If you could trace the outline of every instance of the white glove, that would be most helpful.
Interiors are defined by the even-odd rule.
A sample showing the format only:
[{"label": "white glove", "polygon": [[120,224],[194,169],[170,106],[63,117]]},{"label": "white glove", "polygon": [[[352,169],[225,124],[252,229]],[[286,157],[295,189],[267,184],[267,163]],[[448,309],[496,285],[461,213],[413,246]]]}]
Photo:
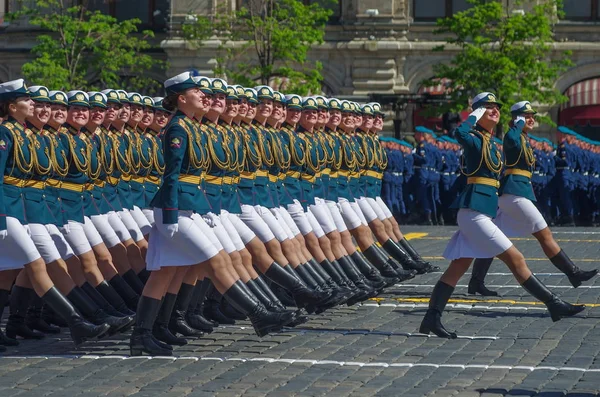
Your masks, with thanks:
[{"label": "white glove", "polygon": [[67,234],[70,233],[70,228],[68,222],[61,227],[61,232],[62,230],[63,234]]},{"label": "white glove", "polygon": [[516,117],[515,121],[515,125],[520,121],[522,121],[525,125],[526,123],[526,121],[524,117],[523,116],[519,116],[517,117]]},{"label": "white glove", "polygon": [[8,235],[8,231],[6,230],[1,230],[0,233],[0,240],[1,240],[5,239]]},{"label": "white glove", "polygon": [[479,121],[487,109],[484,107],[480,107],[469,114],[469,118],[471,116],[475,116],[477,121]]},{"label": "white glove", "polygon": [[169,237],[173,237],[174,235],[174,234],[178,232],[178,224],[169,224],[167,227],[167,233]]}]

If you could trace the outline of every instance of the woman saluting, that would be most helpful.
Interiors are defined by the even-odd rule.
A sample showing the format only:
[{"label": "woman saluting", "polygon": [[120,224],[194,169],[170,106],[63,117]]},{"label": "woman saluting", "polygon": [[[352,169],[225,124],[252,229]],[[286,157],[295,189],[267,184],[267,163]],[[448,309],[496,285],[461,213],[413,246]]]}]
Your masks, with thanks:
[{"label": "woman saluting", "polygon": [[[456,338],[456,334],[447,331],[441,323],[441,314],[451,295],[458,281],[470,266],[473,258],[482,258],[497,257],[506,264],[524,289],[547,306],[553,321],[557,321],[563,317],[575,315],[585,308],[581,305],[575,306],[561,300],[547,289],[543,283],[534,276],[527,266],[524,256],[520,252],[492,221],[498,206],[498,180],[502,165],[500,152],[491,141],[491,133],[499,121],[501,105],[493,94],[484,91],[473,99],[473,111],[465,121],[456,130],[457,138],[464,150],[464,162],[463,171],[467,177],[467,187],[458,198],[455,204],[459,209],[457,220],[459,229],[452,237],[444,253],[444,257],[452,261],[434,288],[427,312],[418,331],[427,334],[432,332],[438,336],[448,338]],[[512,128],[523,129],[524,121],[518,121]]]}]

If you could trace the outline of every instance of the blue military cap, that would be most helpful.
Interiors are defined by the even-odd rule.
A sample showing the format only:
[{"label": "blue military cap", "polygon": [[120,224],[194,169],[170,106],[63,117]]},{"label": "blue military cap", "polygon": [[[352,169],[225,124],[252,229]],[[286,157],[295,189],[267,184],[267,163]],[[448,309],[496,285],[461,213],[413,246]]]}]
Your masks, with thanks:
[{"label": "blue military cap", "polygon": [[406,141],[402,140],[401,139],[400,144],[401,144],[409,148],[413,149],[414,147],[413,145]]},{"label": "blue military cap", "polygon": [[341,109],[342,113],[351,113],[354,111],[351,102],[350,102],[346,100],[342,100],[341,103]]},{"label": "blue military cap", "polygon": [[415,126],[415,131],[418,132],[426,134],[433,135],[433,131],[423,126],[417,126],[416,128]]},{"label": "blue military cap", "polygon": [[273,91],[273,101],[281,103],[285,105],[286,103],[285,97],[281,92],[277,91]]},{"label": "blue military cap", "polygon": [[488,92],[484,92],[475,96],[472,101],[472,109],[476,109],[487,104],[494,104],[498,105],[499,108],[501,108],[503,104],[501,102],[497,101],[495,94]]},{"label": "blue military cap", "polygon": [[368,115],[373,116],[375,115],[374,110],[372,106],[368,104],[362,105],[360,110],[363,115]]},{"label": "blue military cap", "polygon": [[73,90],[68,92],[67,91],[68,105],[71,106],[77,106],[90,107],[89,100],[87,93],[79,90]]},{"label": "blue military cap", "polygon": [[208,94],[206,95],[211,95],[213,94],[213,90],[211,88],[211,82],[209,78],[202,76],[193,76],[192,78],[193,80],[203,93]]},{"label": "blue military cap", "polygon": [[574,131],[564,126],[559,126],[558,129],[558,131],[564,134],[569,135],[577,136],[578,134]]},{"label": "blue military cap", "polygon": [[164,112],[168,112],[171,113],[171,112],[164,108],[163,105],[163,97],[153,97],[152,99],[154,104],[153,107],[155,110],[159,110]]},{"label": "blue military cap", "polygon": [[89,101],[90,107],[97,107],[105,109],[107,108],[107,99],[106,95],[100,92],[88,92]]},{"label": "blue military cap", "polygon": [[105,94],[107,98],[107,103],[112,103],[121,104],[120,100],[119,99],[119,94],[116,90],[110,89],[106,89],[101,91],[101,93]]},{"label": "blue military cap", "polygon": [[49,95],[49,91],[47,87],[43,86],[30,86],[29,89],[31,96],[32,99],[37,102],[51,102]]},{"label": "blue military cap", "polygon": [[313,96],[313,97],[316,101],[318,109],[322,109],[329,110],[329,104],[327,98],[323,97],[325,96],[318,95]]},{"label": "blue military cap", "polygon": [[257,91],[257,98],[260,99],[269,99],[273,100],[274,93],[271,87],[263,85],[264,86],[259,86],[255,87],[256,93]]},{"label": "blue military cap", "polygon": [[288,110],[289,109],[298,110],[302,110],[302,99],[299,95],[293,94],[289,94],[285,96]]},{"label": "blue military cap", "polygon": [[164,85],[167,95],[180,93],[188,89],[193,88],[197,86],[196,82],[194,81],[190,72],[184,72],[165,80]]},{"label": "blue military cap", "polygon": [[307,97],[303,99],[302,106],[302,110],[318,110],[318,106],[316,100],[312,97]]},{"label": "blue military cap", "polygon": [[340,100],[336,98],[330,98],[328,102],[329,102],[329,109],[332,110],[342,110],[342,105]]},{"label": "blue military cap", "polygon": [[447,141],[453,144],[459,144],[459,142],[455,139],[450,137],[446,137],[446,141]]},{"label": "blue military cap", "polygon": [[120,103],[124,104],[125,103],[130,103],[127,92],[123,90],[115,90],[117,91]]},{"label": "blue military cap", "polygon": [[240,85],[233,85],[234,88],[239,99],[245,99],[247,100],[244,87]]},{"label": "blue military cap", "polygon": [[227,83],[222,79],[218,78],[214,78],[210,81],[211,83],[210,87],[214,95],[215,94],[227,94]]},{"label": "blue military cap", "polygon": [[4,83],[0,84],[0,102],[12,100],[22,96],[30,96],[31,94],[28,89],[23,79],[17,79]]},{"label": "blue military cap", "polygon": [[142,98],[142,102],[144,106],[150,108],[154,108],[154,101],[152,98],[152,97],[147,96],[143,96]]},{"label": "blue military cap", "polygon": [[143,102],[142,101],[142,95],[138,93],[133,92],[129,92],[131,93],[128,93],[128,97],[130,104],[135,105],[144,106]]},{"label": "blue military cap", "polygon": [[513,105],[510,109],[512,115],[515,116],[521,114],[537,114],[537,111],[534,110],[531,105],[529,101],[520,101]]},{"label": "blue military cap", "polygon": [[245,88],[244,91],[249,103],[258,104],[258,95],[257,91],[253,88]]},{"label": "blue military cap", "polygon": [[61,105],[68,106],[67,97],[66,93],[62,91],[55,90],[49,92],[49,97],[52,104],[56,104]]},{"label": "blue military cap", "polygon": [[239,97],[238,97],[236,88],[233,86],[226,86],[227,95],[226,99],[228,100],[232,100],[239,101]]}]

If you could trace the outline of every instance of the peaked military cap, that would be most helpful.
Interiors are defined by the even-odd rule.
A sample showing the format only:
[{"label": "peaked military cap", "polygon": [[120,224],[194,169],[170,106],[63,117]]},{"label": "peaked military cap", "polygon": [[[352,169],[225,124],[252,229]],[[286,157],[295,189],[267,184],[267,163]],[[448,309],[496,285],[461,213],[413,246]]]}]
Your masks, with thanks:
[{"label": "peaked military cap", "polygon": [[497,100],[495,94],[488,92],[484,92],[475,96],[472,101],[472,109],[475,109],[474,110],[487,104],[494,104],[498,105],[499,108],[501,108],[503,104]]},{"label": "peaked military cap", "polygon": [[262,85],[264,86],[258,86],[254,88],[257,92],[257,98],[260,99],[269,99],[273,100],[274,95],[273,91],[270,86],[266,86]]},{"label": "peaked military cap", "polygon": [[211,80],[211,84],[210,88],[212,89],[214,95],[219,93],[223,94],[227,94],[227,83],[222,79],[218,78],[214,78]]},{"label": "peaked military cap", "polygon": [[536,112],[532,107],[530,102],[528,101],[521,101],[511,106],[510,110],[512,115],[527,114],[537,114],[537,110]]},{"label": "peaked military cap", "polygon": [[346,100],[343,100],[340,102],[341,110],[344,113],[353,113],[353,107],[351,102]]},{"label": "peaked military cap", "polygon": [[226,86],[227,96],[226,100],[239,100],[239,97],[238,97],[236,88],[233,86]]},{"label": "peaked military cap", "polygon": [[258,95],[257,91],[253,88],[245,88],[244,91],[249,103],[258,104]]},{"label": "peaked military cap", "polygon": [[131,93],[128,93],[128,97],[130,104],[135,105],[144,106],[143,102],[142,101],[142,95],[138,93],[133,92],[129,92]]},{"label": "peaked military cap", "polygon": [[67,91],[68,105],[71,106],[77,106],[90,107],[89,100],[87,93],[79,90],[73,90],[68,92]]},{"label": "peaked military cap", "polygon": [[142,102],[145,107],[154,108],[154,101],[151,97],[147,96],[143,96],[142,98]]},{"label": "peaked military cap", "polygon": [[62,91],[54,90],[55,91],[50,91],[49,94],[50,102],[53,104],[68,106],[68,101],[66,93]]},{"label": "peaked military cap", "polygon": [[29,96],[31,95],[23,79],[17,79],[4,83],[0,84],[0,101],[5,101],[12,100],[19,97],[24,96]]},{"label": "peaked military cap", "polygon": [[209,78],[202,76],[193,76],[192,78],[193,80],[203,93],[208,94],[206,95],[211,95],[213,94],[213,90],[211,88],[211,82]]},{"label": "peaked military cap", "polygon": [[366,104],[361,107],[361,112],[363,115],[367,115],[374,116],[374,111],[372,106],[368,104]]},{"label": "peaked military cap", "polygon": [[101,91],[107,98],[107,103],[112,103],[121,104],[121,103],[119,99],[119,94],[116,90],[110,89],[106,89]]},{"label": "peaked military cap", "polygon": [[32,99],[37,102],[51,102],[49,95],[49,91],[47,87],[43,86],[30,86],[29,89],[31,96]]},{"label": "peaked military cap", "polygon": [[164,83],[164,87],[166,91],[167,95],[180,93],[188,89],[193,88],[197,86],[196,82],[192,78],[190,72],[184,72],[168,79]]},{"label": "peaked military cap", "polygon": [[274,102],[278,102],[284,104],[286,104],[286,101],[284,96],[281,92],[277,91],[273,91],[273,98]]},{"label": "peaked military cap", "polygon": [[302,110],[302,99],[299,95],[293,94],[288,94],[284,96],[287,104],[287,108],[290,109],[298,110]]},{"label": "peaked military cap", "polygon": [[328,110],[329,108],[328,100],[324,96],[318,95],[314,96],[313,98],[316,100],[318,109],[324,109]]},{"label": "peaked military cap", "polygon": [[107,108],[107,99],[106,95],[101,92],[89,92],[88,95],[89,99],[89,103],[91,107],[97,107],[105,109]]},{"label": "peaked military cap", "polygon": [[123,90],[116,90],[118,94],[118,96],[120,103],[124,104],[127,103],[129,104],[130,103],[127,92]]},{"label": "peaked military cap", "polygon": [[315,98],[313,97],[307,97],[303,98],[302,106],[302,110],[318,110],[318,106]]},{"label": "peaked military cap", "polygon": [[159,110],[165,112],[171,113],[171,112],[167,110],[162,106],[163,100],[165,98],[161,97],[153,97],[152,99],[154,104],[153,106],[155,110]]}]

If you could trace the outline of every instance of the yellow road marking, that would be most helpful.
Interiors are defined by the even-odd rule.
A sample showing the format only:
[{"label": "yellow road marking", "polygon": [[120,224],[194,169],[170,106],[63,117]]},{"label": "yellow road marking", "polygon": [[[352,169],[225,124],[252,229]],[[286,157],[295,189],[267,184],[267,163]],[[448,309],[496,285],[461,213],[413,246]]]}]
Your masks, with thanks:
[{"label": "yellow road marking", "polygon": [[[594,240],[568,239],[555,239],[556,242],[577,242],[596,243],[600,243],[600,240],[596,239]],[[419,237],[426,240],[448,240],[451,238],[449,237],[429,236],[431,237]],[[537,239],[533,238],[510,238],[511,241],[537,241]]]},{"label": "yellow road marking", "polygon": [[404,234],[404,236],[407,240],[420,239],[426,237],[424,236],[428,236],[429,233],[420,233],[414,232],[412,233],[408,233]]},{"label": "yellow road marking", "polygon": [[[450,303],[478,304],[487,303],[499,303],[511,305],[545,305],[541,302],[535,301],[521,301],[506,299],[487,299],[483,300],[471,299],[448,299]],[[371,298],[370,300],[378,302],[387,301],[395,301],[403,303],[429,303],[430,298]],[[600,304],[590,303],[577,303],[580,304],[584,304],[588,307],[600,307]]]},{"label": "yellow road marking", "polygon": [[[572,259],[573,262],[600,262],[600,259]],[[429,260],[446,260],[444,257],[440,256],[426,256],[422,259]],[[549,261],[549,259],[547,258],[525,258],[527,262],[528,261]]]}]

